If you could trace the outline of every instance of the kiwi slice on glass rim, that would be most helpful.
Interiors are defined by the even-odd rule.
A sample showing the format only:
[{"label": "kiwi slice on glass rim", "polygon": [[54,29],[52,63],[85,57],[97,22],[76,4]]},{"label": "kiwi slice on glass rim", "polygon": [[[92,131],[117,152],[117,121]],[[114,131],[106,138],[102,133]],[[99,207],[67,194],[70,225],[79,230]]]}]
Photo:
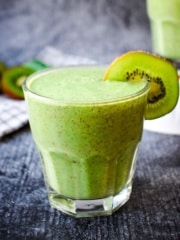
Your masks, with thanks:
[{"label": "kiwi slice on glass rim", "polygon": [[179,97],[179,84],[177,70],[175,66],[172,63],[161,57],[148,52],[142,51],[130,51],[116,58],[108,67],[106,71],[104,76],[104,80],[125,81],[135,81],[147,80],[150,84],[150,88],[148,94],[147,104],[145,112],[145,119],[153,119],[158,118],[172,111],[176,105]]}]

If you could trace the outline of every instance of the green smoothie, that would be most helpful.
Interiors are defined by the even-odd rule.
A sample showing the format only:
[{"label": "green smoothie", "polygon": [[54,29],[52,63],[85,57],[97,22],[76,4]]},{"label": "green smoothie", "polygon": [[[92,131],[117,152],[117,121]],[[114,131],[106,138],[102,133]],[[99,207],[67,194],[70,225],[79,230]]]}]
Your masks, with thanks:
[{"label": "green smoothie", "polygon": [[30,91],[25,91],[25,96],[27,101],[31,127],[33,136],[41,156],[46,182],[50,191],[49,195],[57,196],[59,195],[74,199],[97,199],[115,195],[121,191],[131,180],[133,172],[134,156],[141,138],[143,125],[143,119],[147,96],[148,84],[144,81],[135,82],[111,81],[102,81],[104,69],[99,67],[73,67],[71,68],[57,69],[32,75],[27,81],[26,86]]},{"label": "green smoothie", "polygon": [[163,56],[177,61],[178,59],[180,62],[180,0],[147,0],[147,9],[148,15],[150,19],[152,35],[153,50],[157,53]]}]

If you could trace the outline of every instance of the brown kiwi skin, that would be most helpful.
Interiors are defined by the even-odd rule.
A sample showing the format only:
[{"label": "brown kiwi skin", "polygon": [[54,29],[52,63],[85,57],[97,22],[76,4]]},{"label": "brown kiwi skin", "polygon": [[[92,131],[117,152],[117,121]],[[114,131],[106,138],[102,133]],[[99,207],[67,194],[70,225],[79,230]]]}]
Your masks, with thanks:
[{"label": "brown kiwi skin", "polygon": [[6,64],[4,62],[0,61],[0,94],[2,91],[2,80],[3,74],[4,72],[7,68]]},{"label": "brown kiwi skin", "polygon": [[2,85],[3,93],[9,97],[15,99],[24,99],[24,96],[17,95],[7,87],[7,85],[3,83]]}]

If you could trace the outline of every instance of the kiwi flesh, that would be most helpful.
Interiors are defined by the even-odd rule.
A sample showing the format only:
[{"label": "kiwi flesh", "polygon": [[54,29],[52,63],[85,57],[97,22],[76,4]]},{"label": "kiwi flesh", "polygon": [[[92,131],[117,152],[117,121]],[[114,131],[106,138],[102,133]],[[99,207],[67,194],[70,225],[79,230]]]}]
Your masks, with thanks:
[{"label": "kiwi flesh", "polygon": [[2,87],[3,93],[4,93],[10,97],[16,99],[23,99],[24,97],[23,91],[22,88],[22,84],[26,77],[27,77],[32,74],[35,70],[29,68],[25,66],[15,66],[9,68],[3,73],[2,82]]},{"label": "kiwi flesh", "polygon": [[124,54],[113,61],[107,69],[104,76],[104,79],[123,81],[145,80],[149,82],[150,88],[148,94],[147,104],[145,114],[145,119],[153,119],[158,118],[172,111],[176,105],[178,100],[179,94],[179,84],[177,70],[173,64],[167,60],[159,56],[143,51],[131,51]]}]

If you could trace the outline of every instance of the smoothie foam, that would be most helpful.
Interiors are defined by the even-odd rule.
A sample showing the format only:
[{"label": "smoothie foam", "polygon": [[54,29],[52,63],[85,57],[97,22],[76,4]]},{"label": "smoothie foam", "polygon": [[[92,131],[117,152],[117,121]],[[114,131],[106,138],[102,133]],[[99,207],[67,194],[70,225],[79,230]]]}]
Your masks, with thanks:
[{"label": "smoothie foam", "polygon": [[132,175],[133,157],[141,138],[142,132],[142,124],[146,102],[148,88],[147,83],[142,81],[134,83],[110,81],[103,81],[104,68],[96,67],[71,68],[57,69],[37,75],[32,75],[27,82],[27,86],[31,92],[26,93],[26,98],[30,115],[30,122],[34,139],[41,155],[46,182],[53,195],[57,194],[76,199],[96,199],[114,195],[121,191],[128,183],[128,178]]}]

